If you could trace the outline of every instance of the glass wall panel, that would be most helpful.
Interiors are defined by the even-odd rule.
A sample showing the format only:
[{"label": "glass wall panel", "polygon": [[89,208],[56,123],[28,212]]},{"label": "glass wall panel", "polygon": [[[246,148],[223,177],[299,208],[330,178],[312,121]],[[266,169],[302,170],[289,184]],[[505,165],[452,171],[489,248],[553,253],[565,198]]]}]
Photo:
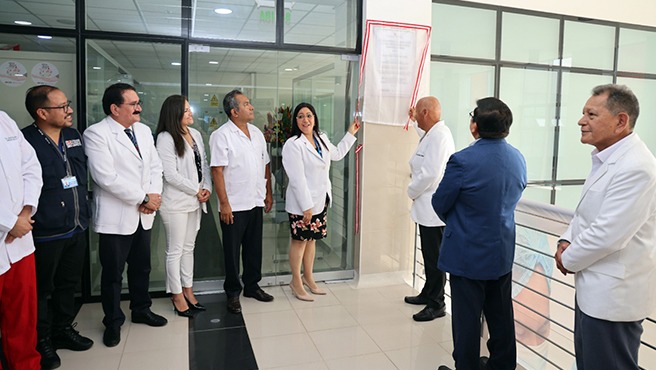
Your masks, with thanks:
[{"label": "glass wall panel", "polygon": [[495,58],[496,32],[496,11],[492,10],[471,8],[451,5],[432,3],[432,10],[433,14],[432,20],[431,53],[435,55],[445,55],[491,59]]},{"label": "glass wall panel", "polygon": [[192,17],[191,24],[191,36],[197,38],[274,42],[276,38],[276,16],[275,1],[269,0],[198,0],[192,2],[193,6],[191,10]]},{"label": "glass wall panel", "polygon": [[561,110],[558,157],[557,180],[585,179],[590,171],[591,163],[590,153],[594,148],[589,145],[580,143],[581,134],[578,122],[582,116],[583,107],[591,95],[591,91],[595,86],[612,82],[612,76],[593,75],[564,72],[562,77]]},{"label": "glass wall panel", "polygon": [[[292,121],[291,113],[295,105],[302,101],[313,103],[316,109],[321,128],[335,144],[341,140],[348,124],[350,106],[347,101],[348,89],[356,67],[355,63],[343,61],[339,55],[335,55],[212,48],[210,53],[190,53],[190,101],[196,112],[197,128],[203,134],[206,146],[212,132],[227,121],[227,115],[223,112],[222,103],[224,94],[237,87],[248,97],[255,108],[255,119],[252,123],[264,131],[270,151],[274,205],[272,212],[265,215],[262,271],[264,275],[288,274],[289,224],[284,202],[287,180],[282,164],[281,149],[288,134],[277,136],[273,131],[280,129],[285,132],[290,132]],[[348,175],[353,168],[353,158],[350,154],[345,160],[331,163],[331,176],[333,188],[333,203],[328,212],[328,237],[317,242],[317,259],[315,263],[315,272],[353,269],[352,234],[349,216],[353,210],[352,187],[354,177]],[[209,203],[208,224],[202,227],[197,241],[207,239],[206,247],[196,247],[196,279],[218,279],[224,276],[223,254],[220,249],[220,229],[216,196],[214,193]],[[210,229],[213,235],[203,234]]]},{"label": "glass wall panel", "polygon": [[640,30],[628,29],[620,29],[618,64],[618,71],[656,73],[656,32],[652,32]]},{"label": "glass wall panel", "polygon": [[653,122],[656,122],[656,111],[652,108],[651,101],[656,94],[656,80],[632,78],[618,77],[617,83],[627,85],[634,93],[638,99],[641,108],[638,120],[636,122],[635,131],[648,146],[652,153],[656,154],[656,127]]},{"label": "glass wall panel", "polygon": [[[0,52],[0,95],[2,99],[0,108],[16,121],[21,128],[33,122],[24,105],[25,93],[31,86],[45,84],[52,85],[61,89],[73,103],[72,107],[77,113],[76,98],[76,58],[75,39],[59,37],[53,37],[49,39],[41,39],[34,35],[0,34],[0,45],[7,45]],[[77,128],[77,118],[73,122]]]},{"label": "glass wall panel", "polygon": [[182,21],[181,0],[114,0],[110,1],[98,0],[86,0],[86,28],[92,30],[137,33],[160,35],[180,36]]},{"label": "glass wall panel", "polygon": [[551,199],[551,186],[530,185],[523,191],[522,198],[545,203],[550,203]]},{"label": "glass wall panel", "polygon": [[[181,45],[140,42],[123,42],[103,40],[89,40],[86,45],[87,55],[86,67],[87,79],[87,125],[91,125],[105,118],[101,101],[105,88],[114,83],[120,82],[129,83],[135,87],[143,104],[141,122],[149,126],[154,134],[158,119],[160,107],[167,96],[181,93],[181,81],[179,68],[170,64],[172,60],[180,61]],[[159,291],[165,289],[165,256],[166,238],[160,216],[158,215],[152,228],[150,290]],[[100,274],[101,268],[98,256],[98,235],[90,231],[91,295],[98,295],[100,291]],[[127,281],[124,277],[124,288],[127,288]],[[199,241],[198,245],[205,241]]]},{"label": "glass wall panel", "polygon": [[293,1],[285,0],[284,37],[285,43],[330,46],[346,48],[354,48],[357,32],[357,0],[297,0]]},{"label": "glass wall panel", "polygon": [[431,94],[439,99],[442,105],[442,118],[450,129],[454,138],[456,150],[460,150],[468,145],[474,140],[469,129],[470,118],[468,114],[474,109],[476,100],[485,97],[494,95],[494,67],[465,64],[432,62],[430,80]]},{"label": "glass wall panel", "polygon": [[571,209],[575,209],[579,202],[583,185],[570,185],[566,186],[562,186],[556,187],[556,198],[555,205],[565,208]]},{"label": "glass wall panel", "polygon": [[521,151],[527,162],[528,180],[549,180],[552,176],[552,166],[557,88],[557,72],[524,69],[502,68],[500,76],[500,97],[509,107],[513,113],[513,122],[507,140]]},{"label": "glass wall panel", "polygon": [[13,0],[0,0],[0,24],[14,25],[16,24],[29,26],[42,27],[65,28],[71,29],[75,28],[75,1],[67,0],[51,0],[47,1],[39,0],[23,0],[19,1]]},{"label": "glass wall panel", "polygon": [[517,62],[545,64],[548,65],[557,64],[558,55],[559,33],[559,20],[550,18],[524,15],[504,12],[502,16],[502,25],[501,60]]},{"label": "glass wall panel", "polygon": [[614,66],[615,32],[615,27],[583,23],[581,22],[565,21],[564,30],[563,66],[570,66],[612,70]]}]

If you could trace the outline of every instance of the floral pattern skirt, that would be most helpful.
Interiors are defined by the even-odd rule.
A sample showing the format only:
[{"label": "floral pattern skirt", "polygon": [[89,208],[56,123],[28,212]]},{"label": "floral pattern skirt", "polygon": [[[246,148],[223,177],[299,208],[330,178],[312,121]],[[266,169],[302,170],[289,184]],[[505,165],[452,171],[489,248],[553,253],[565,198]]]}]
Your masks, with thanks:
[{"label": "floral pattern skirt", "polygon": [[303,216],[289,213],[288,212],[290,224],[291,238],[295,240],[307,241],[321,239],[327,237],[327,207],[325,207],[321,213],[312,216],[309,224],[303,223]]}]

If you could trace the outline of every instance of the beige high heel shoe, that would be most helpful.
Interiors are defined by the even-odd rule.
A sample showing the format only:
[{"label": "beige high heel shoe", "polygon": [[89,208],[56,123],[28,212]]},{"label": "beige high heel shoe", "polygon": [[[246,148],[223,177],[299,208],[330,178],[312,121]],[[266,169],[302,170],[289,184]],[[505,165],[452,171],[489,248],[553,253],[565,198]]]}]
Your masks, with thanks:
[{"label": "beige high heel shoe", "polygon": [[317,287],[318,288],[314,289],[309,285],[304,276],[301,277],[301,278],[303,285],[307,286],[311,293],[317,295],[326,295],[327,293],[327,292],[317,286]]},{"label": "beige high heel shoe", "polygon": [[298,294],[294,289],[293,285],[290,282],[289,286],[293,295],[298,299],[302,301],[313,302],[314,300],[315,299],[304,291],[303,294]]}]

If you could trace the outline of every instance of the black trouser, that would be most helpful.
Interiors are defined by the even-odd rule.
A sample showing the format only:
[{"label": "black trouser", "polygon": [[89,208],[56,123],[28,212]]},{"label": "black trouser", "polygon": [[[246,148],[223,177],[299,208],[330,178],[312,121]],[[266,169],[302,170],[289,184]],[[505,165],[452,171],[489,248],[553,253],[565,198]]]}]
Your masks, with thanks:
[{"label": "black trouser", "polygon": [[149,275],[151,270],[150,259],[150,242],[151,230],[143,230],[141,222],[133,235],[99,234],[99,256],[102,267],[101,282],[101,299],[104,315],[103,324],[107,327],[119,328],[124,322],[126,317],[120,307],[122,283],[122,275],[127,261],[128,267],[127,275],[130,298],[130,309],[134,312],[141,312],[149,309],[152,302],[148,291],[149,285]]},{"label": "black trouser", "polygon": [[452,332],[454,344],[453,356],[457,370],[479,370],[481,322],[481,312],[485,315],[490,337],[487,344],[490,355],[487,365],[487,370],[507,370],[516,368],[516,349],[514,321],[511,292],[511,272],[495,280],[474,280],[458,276],[450,275],[452,306]]},{"label": "black trouser", "polygon": [[232,297],[239,296],[242,290],[242,286],[239,278],[239,269],[240,247],[244,271],[242,278],[245,291],[252,292],[259,288],[258,284],[261,279],[262,249],[263,223],[263,207],[256,207],[250,210],[233,212],[234,219],[234,223],[229,225],[221,222],[222,237],[225,263],[225,274],[224,289],[228,297]]},{"label": "black trouser", "polygon": [[76,314],[74,293],[81,277],[87,243],[85,232],[79,232],[68,238],[43,242],[35,242],[35,261],[37,285],[37,330],[39,339],[45,338],[72,324]]},{"label": "black trouser", "polygon": [[444,300],[444,289],[446,281],[446,274],[442,271],[438,269],[439,252],[443,234],[445,227],[431,227],[419,225],[422,253],[423,257],[426,280],[425,284],[420,294],[428,299],[428,306],[432,308],[439,309],[445,305]]}]

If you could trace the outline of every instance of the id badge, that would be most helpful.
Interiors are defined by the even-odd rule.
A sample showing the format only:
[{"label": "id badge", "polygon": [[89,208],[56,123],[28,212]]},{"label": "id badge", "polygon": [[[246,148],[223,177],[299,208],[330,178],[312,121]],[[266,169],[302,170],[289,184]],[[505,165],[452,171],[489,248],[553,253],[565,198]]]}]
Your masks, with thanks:
[{"label": "id badge", "polygon": [[62,177],[61,181],[64,189],[68,189],[73,188],[78,186],[78,182],[75,176],[68,176],[63,178]]}]

